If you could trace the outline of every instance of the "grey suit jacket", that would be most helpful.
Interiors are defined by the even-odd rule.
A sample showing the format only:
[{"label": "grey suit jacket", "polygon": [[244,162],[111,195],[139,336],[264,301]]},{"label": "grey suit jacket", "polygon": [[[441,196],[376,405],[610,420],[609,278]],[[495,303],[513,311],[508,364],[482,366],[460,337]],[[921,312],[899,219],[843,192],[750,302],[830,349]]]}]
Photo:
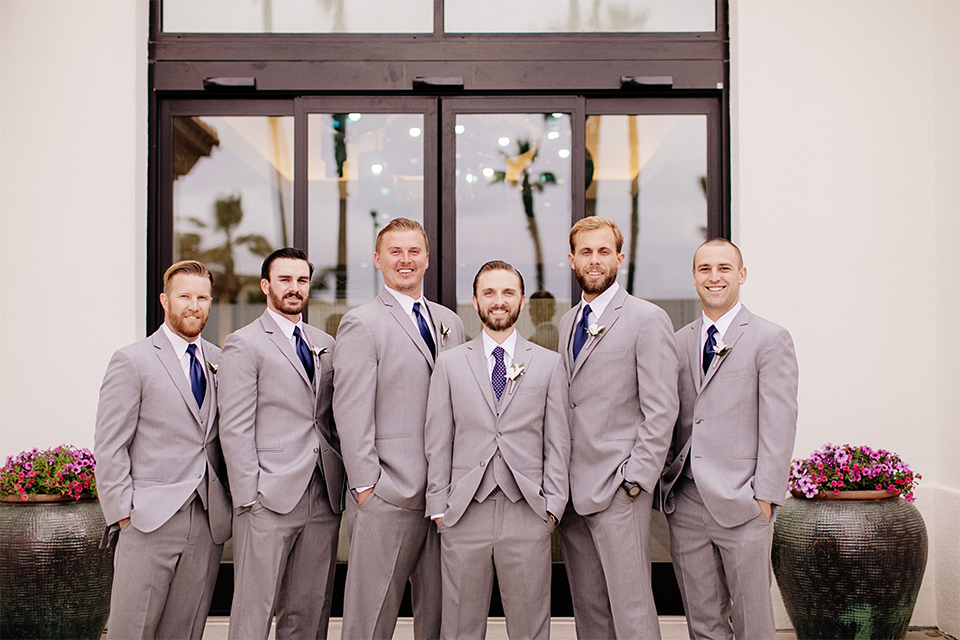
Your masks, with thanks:
[{"label": "grey suit jacket", "polygon": [[514,363],[524,365],[523,373],[514,383],[509,381],[498,405],[488,374],[482,336],[440,355],[431,382],[425,433],[425,448],[428,466],[426,515],[444,513],[443,523],[453,526],[466,510],[477,491],[486,470],[498,448],[526,501],[541,518],[548,520],[548,511],[559,519],[567,503],[570,438],[566,415],[567,389],[565,372],[557,354],[534,344],[518,335]]},{"label": "grey suit jacket", "polygon": [[238,507],[260,499],[262,505],[277,513],[289,513],[301,498],[316,467],[321,466],[331,507],[336,514],[343,510],[345,481],[337,434],[331,413],[334,339],[316,327],[304,323],[304,337],[311,348],[327,351],[314,358],[315,377],[312,384],[293,346],[266,310],[258,319],[228,336],[221,355],[219,404],[220,408],[221,439],[231,482],[234,506]]},{"label": "grey suit jacket", "polygon": [[[350,488],[375,486],[374,493],[387,502],[402,508],[422,510],[425,506],[426,466],[423,435],[430,378],[434,365],[430,352],[415,326],[389,291],[383,288],[377,298],[348,312],[343,318],[338,330],[338,346],[334,360],[335,381],[334,412],[339,429],[346,471]],[[462,322],[454,312],[438,304],[426,302],[435,332],[438,353],[464,342]],[[446,337],[441,337],[441,325],[450,331]]]},{"label": "grey suit jacket", "polygon": [[639,484],[644,491],[653,493],[662,471],[678,411],[676,380],[678,364],[671,321],[662,308],[630,295],[621,287],[596,323],[605,329],[598,335],[589,337],[575,362],[572,353],[572,333],[577,312],[576,306],[562,317],[560,325],[560,352],[569,380],[569,420],[572,443],[570,468],[571,500],[578,514],[587,515],[607,509],[623,479]]},{"label": "grey suit jacket", "polygon": [[202,339],[203,367],[207,382],[203,405],[199,407],[172,346],[161,328],[151,336],[117,351],[110,361],[101,386],[96,423],[94,452],[97,462],[96,474],[99,499],[107,523],[113,524],[128,516],[136,530],[151,532],[163,525],[181,508],[207,475],[208,515],[214,542],[224,543],[231,535],[232,513],[219,437],[217,406],[217,379],[213,371],[219,360],[220,348]]},{"label": "grey suit jacket", "polygon": [[796,430],[797,413],[798,367],[791,335],[782,327],[753,315],[743,306],[721,340],[731,348],[724,356],[715,357],[701,383],[700,354],[700,318],[676,332],[676,344],[681,356],[679,383],[681,408],[665,478],[665,512],[672,512],[671,488],[683,465],[680,453],[689,439],[689,459],[698,490],[706,507],[715,520],[724,527],[736,527],[761,513],[755,499],[781,505],[785,495]]}]

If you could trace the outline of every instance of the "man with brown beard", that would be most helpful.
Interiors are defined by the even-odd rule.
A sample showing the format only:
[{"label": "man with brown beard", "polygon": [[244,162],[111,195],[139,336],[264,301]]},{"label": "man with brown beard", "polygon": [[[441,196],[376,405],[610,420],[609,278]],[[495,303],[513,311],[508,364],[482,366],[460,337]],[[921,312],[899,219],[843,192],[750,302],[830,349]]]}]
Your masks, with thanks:
[{"label": "man with brown beard", "polygon": [[508,634],[511,638],[548,638],[550,611],[551,531],[566,506],[568,490],[567,468],[571,446],[566,416],[566,376],[558,354],[525,340],[513,327],[524,305],[523,278],[509,263],[492,260],[481,267],[474,281],[473,304],[483,324],[483,332],[474,340],[441,354],[431,381],[425,432],[425,451],[428,464],[426,513],[439,525],[443,584],[442,639],[481,638],[485,635],[494,572],[498,578]]},{"label": "man with brown beard", "polygon": [[571,589],[578,638],[661,638],[651,585],[650,528],[651,507],[678,413],[677,358],[671,321],[663,309],[628,294],[615,280],[623,259],[623,234],[612,221],[594,215],[577,222],[570,231],[570,264],[583,291],[581,302],[562,317],[560,325],[560,352],[569,381],[568,414],[572,445],[570,464],[570,502],[558,530]]},{"label": "man with brown beard", "polygon": [[274,252],[263,261],[261,289],[267,298],[267,308],[260,318],[230,335],[225,341],[218,373],[222,442],[233,493],[235,586],[229,631],[230,639],[250,640],[267,637],[275,610],[277,618],[277,639],[326,638],[331,604],[340,517],[343,507],[345,481],[338,439],[332,419],[332,353],[335,342],[328,334],[303,322],[302,313],[307,304],[313,267],[301,250],[286,247]]}]

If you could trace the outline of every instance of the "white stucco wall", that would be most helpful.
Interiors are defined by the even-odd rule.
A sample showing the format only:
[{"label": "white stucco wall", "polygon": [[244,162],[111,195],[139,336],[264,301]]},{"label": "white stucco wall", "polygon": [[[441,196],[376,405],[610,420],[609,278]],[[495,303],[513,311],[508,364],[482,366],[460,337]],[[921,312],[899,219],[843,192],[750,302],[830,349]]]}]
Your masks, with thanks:
[{"label": "white stucco wall", "polygon": [[91,447],[99,384],[112,351],[144,335],[145,317],[148,3],[142,0],[3,0],[0,4],[0,454],[4,458],[25,449],[69,444]]},{"label": "white stucco wall", "polygon": [[[733,0],[731,4],[731,75],[733,235],[744,251],[748,274],[742,297],[752,310],[788,327],[795,338],[801,370],[800,419],[795,456],[805,456],[826,442],[864,444],[894,450],[924,476],[916,504],[925,518],[931,543],[927,572],[912,624],[937,626],[956,637],[960,632],[957,610],[960,494],[957,459],[960,454],[960,377],[957,366],[956,318],[960,316],[960,264],[955,257],[960,236],[960,3],[954,0]],[[781,611],[778,624],[789,625]]]},{"label": "white stucco wall", "polygon": [[[795,456],[806,455],[826,441],[864,443],[897,451],[925,476],[917,500],[932,539],[927,574],[913,624],[933,626],[960,637],[960,374],[956,330],[960,306],[960,122],[960,2],[956,0],[731,0],[733,237],[743,248],[749,273],[743,300],[756,312],[791,329],[801,364],[801,417]],[[112,351],[145,335],[147,97],[147,3],[143,0],[3,0],[0,4],[0,456],[63,443],[91,446],[98,386]]]}]

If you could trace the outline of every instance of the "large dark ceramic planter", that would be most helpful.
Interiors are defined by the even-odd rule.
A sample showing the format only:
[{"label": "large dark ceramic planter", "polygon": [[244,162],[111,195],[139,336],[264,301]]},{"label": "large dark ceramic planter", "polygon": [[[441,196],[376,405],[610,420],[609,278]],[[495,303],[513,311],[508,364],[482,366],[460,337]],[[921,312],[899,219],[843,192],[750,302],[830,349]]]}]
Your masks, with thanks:
[{"label": "large dark ceramic planter", "polygon": [[922,516],[913,505],[898,497],[887,498],[883,492],[870,492],[874,499],[822,499],[788,498],[777,514],[773,544],[773,567],[786,608],[799,639],[858,638],[901,639],[905,637],[914,608],[926,564],[928,539]]},{"label": "large dark ceramic planter", "polygon": [[99,550],[99,543],[106,523],[96,499],[78,501],[48,502],[0,503],[0,629],[0,638],[44,638],[99,639],[107,620],[113,571],[113,551]]}]

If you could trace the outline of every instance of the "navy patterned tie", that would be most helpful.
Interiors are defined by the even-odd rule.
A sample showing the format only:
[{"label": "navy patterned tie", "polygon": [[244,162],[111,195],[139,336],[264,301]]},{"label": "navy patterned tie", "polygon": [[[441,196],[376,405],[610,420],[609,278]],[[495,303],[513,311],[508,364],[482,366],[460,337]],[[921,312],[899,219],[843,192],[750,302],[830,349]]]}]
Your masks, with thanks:
[{"label": "navy patterned tie", "polygon": [[201,366],[196,356],[196,344],[188,344],[187,351],[190,357],[190,362],[189,366],[192,391],[197,403],[198,407],[202,407],[206,388],[206,380]]},{"label": "navy patterned tie", "polygon": [[297,353],[305,369],[310,381],[313,382],[314,376],[314,367],[313,358],[308,346],[302,337],[299,327],[295,327],[293,333],[295,340]]},{"label": "navy patterned tie", "polygon": [[715,355],[716,343],[716,335],[718,331],[715,325],[711,325],[707,333],[707,340],[705,341],[703,355],[703,372],[706,374]]},{"label": "navy patterned tie", "polygon": [[588,303],[584,306],[581,320],[577,325],[574,332],[573,350],[574,360],[576,360],[583,346],[586,342],[589,336],[588,329],[589,316],[592,311]]},{"label": "navy patterned tie", "polygon": [[494,391],[499,401],[506,386],[506,369],[504,359],[504,350],[501,346],[497,346],[493,351],[493,355],[495,359],[495,363],[492,372],[491,380]]},{"label": "navy patterned tie", "polygon": [[436,347],[428,325],[420,310],[420,303],[416,301],[413,305],[413,311],[417,318],[418,327],[421,335],[424,341],[428,347],[432,356],[436,359]]}]

